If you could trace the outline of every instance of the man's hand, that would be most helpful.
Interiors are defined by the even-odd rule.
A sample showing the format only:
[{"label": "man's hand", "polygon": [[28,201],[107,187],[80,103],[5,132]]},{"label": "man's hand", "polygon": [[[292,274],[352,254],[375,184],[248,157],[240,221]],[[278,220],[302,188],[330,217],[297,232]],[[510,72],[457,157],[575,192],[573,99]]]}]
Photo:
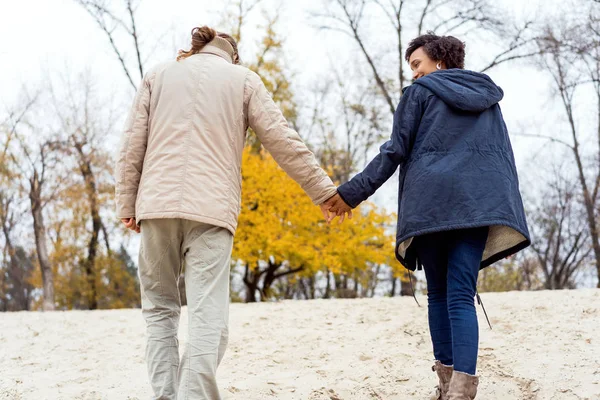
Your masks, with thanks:
[{"label": "man's hand", "polygon": [[336,216],[340,216],[340,224],[345,220],[346,213],[351,220],[352,216],[352,208],[345,203],[339,194],[335,194],[335,195],[326,201],[321,205],[321,209],[328,223],[332,221]]},{"label": "man's hand", "polygon": [[135,218],[121,218],[121,220],[128,230],[129,229],[135,231],[136,233],[140,233],[140,229],[139,225],[136,225],[136,221]]},{"label": "man's hand", "polygon": [[325,203],[324,203],[319,206],[324,217],[327,222],[328,223],[332,222],[331,221],[335,216],[335,214],[330,214],[329,211],[330,206]]}]

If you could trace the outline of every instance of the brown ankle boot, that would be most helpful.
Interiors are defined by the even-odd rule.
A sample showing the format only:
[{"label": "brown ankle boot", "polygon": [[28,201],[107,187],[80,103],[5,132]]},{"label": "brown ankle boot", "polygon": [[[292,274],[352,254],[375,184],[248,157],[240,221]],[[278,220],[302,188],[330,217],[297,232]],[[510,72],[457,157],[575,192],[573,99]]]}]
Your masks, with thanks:
[{"label": "brown ankle boot", "polygon": [[437,374],[439,379],[439,383],[434,394],[429,398],[432,400],[448,400],[447,394],[450,381],[452,376],[453,370],[453,366],[447,366],[443,364],[439,361],[435,361],[435,363],[432,367],[432,371],[435,371]]},{"label": "brown ankle boot", "polygon": [[475,399],[476,394],[479,381],[479,377],[456,371],[454,371],[451,378],[448,391],[448,400],[471,400]]}]

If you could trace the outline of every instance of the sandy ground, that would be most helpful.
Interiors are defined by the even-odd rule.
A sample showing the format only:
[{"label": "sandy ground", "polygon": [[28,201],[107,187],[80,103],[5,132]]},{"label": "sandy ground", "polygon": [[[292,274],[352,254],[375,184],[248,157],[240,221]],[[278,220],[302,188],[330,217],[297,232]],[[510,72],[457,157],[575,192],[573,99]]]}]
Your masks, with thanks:
[{"label": "sandy ground", "polygon": [[[431,345],[428,334],[426,308],[417,306],[412,298],[381,298],[358,300],[326,300],[232,305],[230,346],[219,372],[219,380],[224,400],[297,399],[313,400],[426,399],[437,380],[430,368],[432,364]],[[143,359],[146,333],[140,310],[88,311],[0,314],[0,399],[149,399],[151,395]],[[481,339],[479,370],[481,381],[478,399],[600,399],[600,289],[574,291],[490,293],[482,295],[494,328],[489,330],[479,307]],[[181,346],[187,341],[187,313],[184,307],[180,332]],[[426,303],[425,296],[419,296],[421,303]]]}]

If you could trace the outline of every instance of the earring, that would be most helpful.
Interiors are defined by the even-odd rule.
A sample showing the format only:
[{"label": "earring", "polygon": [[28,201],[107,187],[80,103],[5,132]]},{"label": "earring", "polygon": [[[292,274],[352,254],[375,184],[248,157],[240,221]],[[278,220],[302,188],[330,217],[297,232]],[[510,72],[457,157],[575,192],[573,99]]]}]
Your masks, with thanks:
[{"label": "earring", "polygon": [[441,70],[441,63],[438,63],[436,66],[437,70]]}]

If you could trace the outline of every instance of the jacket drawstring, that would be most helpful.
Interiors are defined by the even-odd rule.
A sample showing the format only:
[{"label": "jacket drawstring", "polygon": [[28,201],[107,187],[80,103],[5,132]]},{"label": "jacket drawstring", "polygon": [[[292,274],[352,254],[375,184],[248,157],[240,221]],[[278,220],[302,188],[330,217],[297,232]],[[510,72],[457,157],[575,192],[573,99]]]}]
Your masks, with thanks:
[{"label": "jacket drawstring", "polygon": [[407,269],[407,273],[409,277],[409,280],[413,297],[418,306],[421,307],[416,297],[415,291],[414,288],[412,279],[412,275],[410,271],[410,270]]},{"label": "jacket drawstring", "polygon": [[476,295],[478,303],[482,308],[488,324],[491,330],[492,328],[492,327],[486,311],[478,291],[476,291]]},{"label": "jacket drawstring", "polygon": [[[408,269],[407,268],[407,272],[409,279],[410,285],[413,297],[418,306],[421,307],[416,297],[415,291],[414,289],[411,271]],[[420,260],[417,256],[416,261],[418,265],[417,269],[422,269],[422,265]]]},{"label": "jacket drawstring", "polygon": [[[478,304],[481,305],[483,311],[487,322],[490,329],[492,329],[492,327],[486,311],[484,305],[478,292],[477,290],[476,292],[476,296]],[[407,273],[409,277],[409,280],[413,297],[418,306],[420,307],[420,305],[416,297],[413,284],[411,271],[407,269]],[[418,269],[422,269],[422,265],[420,260],[418,257],[417,260]]]}]

